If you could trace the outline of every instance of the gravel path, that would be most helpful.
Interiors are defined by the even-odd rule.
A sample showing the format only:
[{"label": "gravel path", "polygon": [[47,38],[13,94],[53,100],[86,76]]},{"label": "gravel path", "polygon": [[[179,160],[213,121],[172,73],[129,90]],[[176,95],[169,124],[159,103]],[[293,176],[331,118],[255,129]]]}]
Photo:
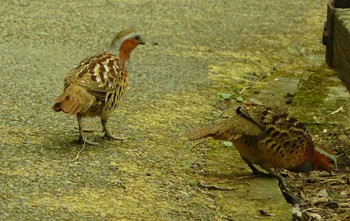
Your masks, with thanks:
[{"label": "gravel path", "polygon": [[[278,71],[295,76],[300,74],[312,64],[322,64],[324,49],[320,42],[323,22],[325,18],[325,2],[320,0],[287,1],[269,0],[263,2],[258,0],[212,1],[119,1],[115,0],[75,1],[32,1],[3,1],[0,10],[0,48],[1,92],[0,120],[1,134],[0,219],[9,220],[249,220],[253,217],[261,217],[259,209],[272,213],[277,220],[290,219],[290,209],[281,196],[273,179],[254,179],[233,148],[226,148],[220,143],[210,141],[196,145],[183,139],[183,134],[192,128],[218,119],[222,113],[219,107],[228,105],[217,98],[217,93],[238,90]],[[113,134],[128,137],[125,141],[104,141],[98,138],[102,133],[99,119],[86,120],[87,127],[96,130],[88,136],[101,144],[81,150],[78,160],[74,160],[82,147],[74,143],[78,137],[76,118],[52,112],[50,108],[54,99],[62,91],[64,75],[79,61],[106,48],[115,33],[125,27],[134,27],[141,33],[147,45],[138,47],[133,53],[130,86],[123,103],[111,118],[109,126]],[[207,185],[229,185],[232,191],[211,191],[197,184],[203,182]],[[271,189],[270,196],[266,196],[267,189]]]}]

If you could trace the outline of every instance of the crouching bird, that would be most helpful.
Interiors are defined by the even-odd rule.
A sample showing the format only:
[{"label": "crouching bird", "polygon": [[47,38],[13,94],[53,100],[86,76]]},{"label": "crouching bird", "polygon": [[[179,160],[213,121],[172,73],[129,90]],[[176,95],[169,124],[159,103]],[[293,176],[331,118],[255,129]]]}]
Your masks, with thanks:
[{"label": "crouching bird", "polygon": [[68,73],[64,80],[64,90],[56,99],[52,109],[57,112],[61,111],[70,115],[77,115],[79,130],[79,143],[85,143],[96,144],[86,140],[82,127],[82,118],[100,116],[105,138],[110,139],[118,139],[111,135],[107,127],[107,123],[111,113],[121,103],[128,85],[128,65],[131,53],[139,44],[144,44],[144,42],[134,29],[127,29],[118,33],[113,40],[111,44],[111,50],[114,52],[103,52],[83,60]]},{"label": "crouching bird", "polygon": [[315,170],[331,172],[331,170],[337,168],[337,163],[336,158],[332,151],[328,148],[314,143],[311,137],[303,124],[297,121],[295,118],[289,117],[287,113],[280,112],[275,109],[261,105],[250,103],[239,106],[236,110],[236,115],[221,122],[194,130],[187,135],[190,140],[194,140],[207,137],[211,137],[218,140],[224,140],[232,142],[240,154],[243,159],[251,169],[255,175],[263,174],[253,164],[257,165],[264,169],[278,180],[281,189],[286,189],[283,178],[274,171],[273,168],[282,168],[294,172],[307,172]]}]

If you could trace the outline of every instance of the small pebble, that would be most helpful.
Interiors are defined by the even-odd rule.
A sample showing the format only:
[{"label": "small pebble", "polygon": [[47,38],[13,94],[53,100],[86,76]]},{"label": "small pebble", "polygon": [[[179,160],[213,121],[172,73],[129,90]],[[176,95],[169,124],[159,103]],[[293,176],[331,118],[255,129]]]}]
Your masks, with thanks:
[{"label": "small pebble", "polygon": [[319,214],[308,212],[303,212],[302,215],[301,220],[310,220],[321,221],[322,219],[322,218]]},{"label": "small pebble", "polygon": [[330,202],[326,204],[325,203],[325,207],[332,208],[330,209],[335,209],[339,208],[339,204],[336,202]]},{"label": "small pebble", "polygon": [[326,189],[323,189],[317,193],[316,196],[319,197],[328,197],[329,196]]}]

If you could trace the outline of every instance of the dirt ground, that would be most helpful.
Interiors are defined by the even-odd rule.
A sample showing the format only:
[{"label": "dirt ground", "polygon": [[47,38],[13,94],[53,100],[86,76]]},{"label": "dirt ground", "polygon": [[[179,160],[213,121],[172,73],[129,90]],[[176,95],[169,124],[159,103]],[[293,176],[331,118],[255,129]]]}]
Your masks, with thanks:
[{"label": "dirt ground", "polygon": [[[326,0],[301,0],[289,1],[267,0],[196,1],[100,0],[59,1],[49,0],[33,1],[2,1],[0,9],[0,51],[1,133],[0,220],[261,220],[291,220],[292,212],[298,210],[285,202],[274,179],[254,178],[235,149],[211,140],[195,143],[186,140],[183,135],[193,128],[216,121],[233,113],[238,100],[256,99],[272,106],[279,106],[289,110],[307,124],[319,140],[333,146],[340,158],[340,172],[333,178],[320,176],[322,186],[312,187],[306,183],[317,183],[318,173],[311,175],[310,182],[302,183],[296,174],[285,174],[297,187],[304,186],[304,200],[310,202],[310,211],[328,220],[350,219],[349,199],[350,195],[348,170],[349,146],[349,96],[324,63],[324,47],[321,43],[321,35],[326,15]],[[102,133],[99,118],[85,120],[86,127],[96,131],[89,134],[89,139],[99,142],[99,146],[82,146],[75,144],[78,137],[76,119],[50,110],[53,101],[63,88],[63,80],[68,71],[83,58],[105,50],[116,32],[126,27],[135,27],[147,43],[135,50],[132,56],[132,69],[130,75],[130,85],[123,103],[110,119],[109,126],[114,135],[127,137],[125,141],[106,141],[99,138]],[[330,92],[307,90],[318,88],[318,82],[325,80],[332,82]],[[334,115],[328,114],[342,106],[346,109]],[[319,99],[332,104],[321,109]],[[233,95],[227,100],[221,99],[218,95]],[[329,195],[316,195],[325,188]],[[245,89],[242,98],[234,96]],[[298,91],[292,98],[285,95]],[[274,87],[280,82],[284,82],[283,87]],[[311,78],[316,84],[307,86]],[[321,198],[329,201],[316,204]]]}]

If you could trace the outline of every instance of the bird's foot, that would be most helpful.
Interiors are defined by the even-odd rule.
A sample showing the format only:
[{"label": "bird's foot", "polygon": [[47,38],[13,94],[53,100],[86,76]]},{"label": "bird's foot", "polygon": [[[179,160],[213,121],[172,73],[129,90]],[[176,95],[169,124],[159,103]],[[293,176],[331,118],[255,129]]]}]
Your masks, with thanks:
[{"label": "bird's foot", "polygon": [[305,201],[298,197],[292,193],[286,190],[281,190],[281,191],[287,202],[293,205],[300,204],[298,205],[302,206],[306,204]]},{"label": "bird's foot", "polygon": [[86,133],[92,133],[96,132],[96,130],[90,129],[84,129],[83,132]]},{"label": "bird's foot", "polygon": [[103,137],[104,139],[109,140],[125,140],[128,138],[124,137],[116,137],[114,136],[109,133],[105,133]]},{"label": "bird's foot", "polygon": [[[92,129],[82,129],[82,132],[87,133],[93,133],[97,131],[93,129]],[[79,128],[77,127],[73,128],[79,131]]]},{"label": "bird's foot", "polygon": [[85,138],[81,136],[80,135],[78,142],[79,144],[86,145],[84,144],[93,145],[99,145],[97,144],[99,143],[88,140]]},{"label": "bird's foot", "polygon": [[272,175],[262,172],[258,170],[252,170],[252,171],[254,175],[254,176],[261,177],[272,177]]},{"label": "bird's foot", "polygon": [[288,190],[294,191],[295,189],[296,188],[284,179],[282,178],[278,180],[280,189],[282,190],[280,191],[290,191]]}]

